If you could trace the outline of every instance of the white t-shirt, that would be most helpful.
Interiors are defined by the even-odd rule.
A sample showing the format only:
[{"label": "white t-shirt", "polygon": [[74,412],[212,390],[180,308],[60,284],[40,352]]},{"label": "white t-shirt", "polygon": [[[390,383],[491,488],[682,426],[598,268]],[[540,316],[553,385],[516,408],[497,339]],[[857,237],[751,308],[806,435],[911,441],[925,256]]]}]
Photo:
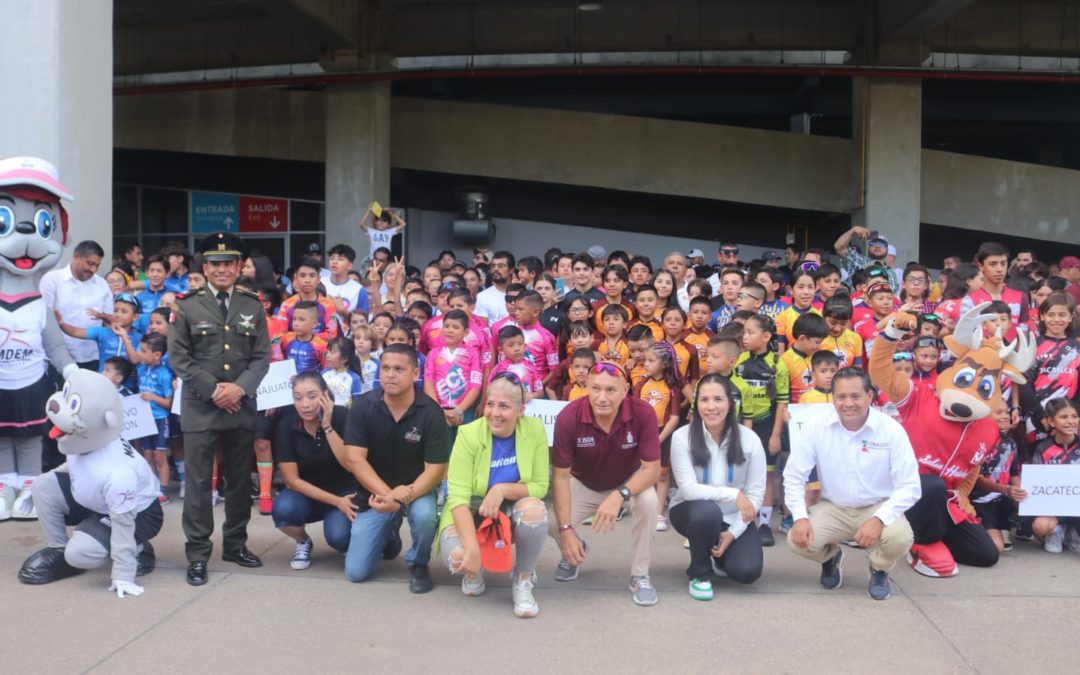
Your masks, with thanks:
[{"label": "white t-shirt", "polygon": [[366,230],[369,238],[369,255],[373,255],[378,248],[383,247],[390,249],[392,239],[398,233],[399,227],[393,227],[382,230],[376,229],[373,225]]},{"label": "white t-shirt", "polygon": [[347,277],[345,282],[341,284],[335,284],[329,276],[321,280],[328,298],[332,298],[341,297],[345,303],[347,310],[351,310],[357,307],[360,293],[362,286],[354,279]]},{"label": "white t-shirt", "polygon": [[477,297],[475,313],[480,316],[488,320],[489,325],[508,316],[505,299],[506,294],[505,290],[499,290],[496,286],[492,286],[478,293]]},{"label": "white t-shirt", "polygon": [[17,299],[0,301],[0,387],[9,390],[21,389],[37,382],[45,375],[47,364],[42,335],[45,328],[47,317],[46,303],[40,296],[28,295]]},{"label": "white t-shirt", "polygon": [[152,472],[149,463],[125,441],[117,439],[102,448],[84,455],[69,455],[66,460],[71,481],[72,495],[76,502],[93,512],[102,514],[140,512],[149,506],[160,494],[160,484]]}]

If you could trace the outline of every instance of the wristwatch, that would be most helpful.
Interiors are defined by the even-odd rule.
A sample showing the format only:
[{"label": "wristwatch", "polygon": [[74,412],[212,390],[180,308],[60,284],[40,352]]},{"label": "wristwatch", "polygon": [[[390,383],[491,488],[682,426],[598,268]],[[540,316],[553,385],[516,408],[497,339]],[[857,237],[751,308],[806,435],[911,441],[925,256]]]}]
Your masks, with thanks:
[{"label": "wristwatch", "polygon": [[629,501],[632,495],[629,489],[626,485],[622,485],[616,490],[622,497],[624,501]]}]

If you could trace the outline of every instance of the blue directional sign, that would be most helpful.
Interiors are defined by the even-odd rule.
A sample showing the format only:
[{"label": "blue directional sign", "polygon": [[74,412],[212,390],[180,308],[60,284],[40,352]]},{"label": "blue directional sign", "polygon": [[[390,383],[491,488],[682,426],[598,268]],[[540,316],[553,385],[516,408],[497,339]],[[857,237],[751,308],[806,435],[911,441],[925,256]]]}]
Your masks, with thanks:
[{"label": "blue directional sign", "polygon": [[201,192],[191,192],[191,233],[210,233],[220,231],[236,232],[239,228],[239,197],[235,195]]}]

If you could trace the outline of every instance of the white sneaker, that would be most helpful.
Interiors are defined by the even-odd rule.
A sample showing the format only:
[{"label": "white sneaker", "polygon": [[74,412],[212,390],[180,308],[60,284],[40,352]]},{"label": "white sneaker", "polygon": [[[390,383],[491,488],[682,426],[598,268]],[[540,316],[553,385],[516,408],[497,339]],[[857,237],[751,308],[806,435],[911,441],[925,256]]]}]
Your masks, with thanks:
[{"label": "white sneaker", "polygon": [[1066,528],[1064,539],[1064,546],[1070,551],[1074,553],[1080,553],[1080,533],[1073,527]]},{"label": "white sneaker", "polygon": [[179,484],[179,499],[184,500],[186,495],[186,481],[181,480]]},{"label": "white sneaker", "polygon": [[1064,532],[1064,528],[1062,525],[1058,525],[1053,531],[1046,536],[1044,543],[1044,551],[1057,554],[1062,552],[1063,548]]},{"label": "white sneaker", "polygon": [[36,509],[34,508],[32,496],[32,490],[33,480],[27,480],[20,489],[18,497],[15,501],[12,510],[12,517],[16,519],[33,520],[37,519]]},{"label": "white sneaker", "polygon": [[474,577],[468,576],[464,576],[462,580],[461,587],[462,592],[465,596],[472,597],[477,597],[484,593],[486,589],[485,579],[482,572]]},{"label": "white sneaker", "polygon": [[294,556],[290,564],[292,569],[297,570],[303,570],[309,568],[311,563],[310,559],[313,546],[313,542],[309,537],[306,542],[296,544]]},{"label": "white sneaker", "polygon": [[0,521],[9,520],[12,516],[13,506],[17,497],[17,493],[14,487],[8,484],[0,483]]},{"label": "white sneaker", "polygon": [[528,618],[537,616],[539,612],[539,607],[533,595],[533,589],[534,585],[533,578],[522,580],[515,575],[512,585],[512,594],[514,606],[514,615],[520,618]]},{"label": "white sneaker", "polygon": [[668,518],[662,515],[658,514],[656,520],[656,531],[661,532],[667,531],[669,529],[669,525]]},{"label": "white sneaker", "polygon": [[212,503],[212,507],[216,507],[222,500],[220,494],[217,490],[213,490],[211,499]]}]

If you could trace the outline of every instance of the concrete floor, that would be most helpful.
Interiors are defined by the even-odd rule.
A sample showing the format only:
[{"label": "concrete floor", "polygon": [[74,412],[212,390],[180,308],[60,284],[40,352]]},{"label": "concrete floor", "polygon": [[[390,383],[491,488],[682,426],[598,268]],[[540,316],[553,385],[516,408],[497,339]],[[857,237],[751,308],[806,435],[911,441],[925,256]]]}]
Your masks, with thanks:
[{"label": "concrete floor", "polygon": [[[606,538],[591,536],[592,554],[577,581],[559,585],[551,578],[558,556],[554,543],[543,554],[536,596],[543,612],[534,620],[513,617],[507,578],[489,578],[485,596],[466,599],[446,570],[432,566],[437,589],[426,597],[409,595],[403,562],[385,563],[371,582],[356,586],[343,580],[341,557],[327,548],[317,526],[311,529],[316,545],[312,567],[299,573],[288,568],[294,545],[273,528],[269,518],[253,514],[249,545],[266,563],[253,571],[212,559],[210,583],[198,589],[186,585],[179,501],[166,506],[166,527],[155,541],[159,569],[141,580],[146,594],[121,600],[108,593],[107,570],[95,571],[45,587],[18,584],[15,575],[24,558],[44,544],[37,522],[0,522],[0,593],[8,610],[6,628],[0,632],[0,651],[7,666],[20,673],[342,672],[459,673],[508,669],[524,672],[928,672],[1077,672],[1080,643],[1072,641],[1080,595],[1080,554],[1049,555],[1033,544],[1021,543],[992,570],[963,568],[958,578],[930,580],[900,566],[894,572],[892,599],[877,603],[866,597],[866,560],[860,552],[848,549],[843,588],[829,593],[817,585],[818,566],[792,555],[783,544],[766,550],[765,574],[749,588],[718,580],[716,600],[708,604],[688,598],[684,571],[688,555],[674,531],[656,534],[652,577],[661,597],[657,607],[638,608],[628,594],[628,522]],[[1053,649],[1035,647],[1043,636],[1052,636]]]}]

